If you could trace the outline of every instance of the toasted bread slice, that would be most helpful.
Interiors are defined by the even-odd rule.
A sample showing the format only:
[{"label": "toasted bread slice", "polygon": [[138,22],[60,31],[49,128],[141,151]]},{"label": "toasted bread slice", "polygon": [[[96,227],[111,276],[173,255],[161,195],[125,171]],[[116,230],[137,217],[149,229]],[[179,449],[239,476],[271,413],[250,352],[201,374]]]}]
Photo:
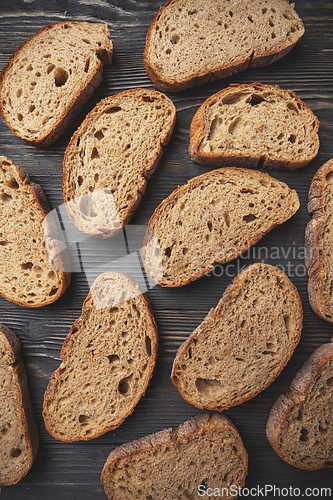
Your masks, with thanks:
[{"label": "toasted bread slice", "polygon": [[29,472],[37,453],[38,447],[38,436],[36,423],[29,392],[26,372],[23,361],[19,355],[21,346],[20,341],[12,331],[0,323],[0,485],[10,485],[16,483]]},{"label": "toasted bread slice", "polygon": [[197,498],[217,489],[221,492],[223,487],[223,498],[230,500],[236,497],[238,492],[244,485],[247,472],[248,457],[239,433],[228,417],[214,414],[212,416],[205,414],[197,416],[181,425],[178,430],[166,429],[157,433],[120,446],[111,452],[104,467],[101,479],[109,500],[132,500],[136,498],[149,498],[153,500],[182,500],[186,498]]},{"label": "toasted bread slice", "polygon": [[17,136],[35,146],[47,146],[54,142],[67,128],[80,111],[102,81],[103,65],[112,62],[112,45],[107,25],[94,23],[61,21],[42,28],[15,51],[8,64],[3,70],[0,77],[0,112],[6,124]]},{"label": "toasted bread slice", "polygon": [[299,200],[296,192],[283,183],[262,172],[236,168],[221,168],[201,175],[192,179],[186,184],[177,189],[158,207],[150,220],[144,243],[142,258],[147,272],[153,280],[163,286],[181,286],[212,271],[215,263],[226,263],[238,256],[276,226],[288,220],[299,208]]},{"label": "toasted bread slice", "polygon": [[124,274],[116,272],[106,272],[96,279],[84,303],[81,316],[76,320],[65,341],[61,352],[62,364],[53,374],[44,397],[43,414],[46,427],[52,436],[62,441],[90,440],[118,427],[133,410],[146,390],[154,368],[157,355],[158,343],[157,329],[148,300],[141,293],[137,284]]},{"label": "toasted bread slice", "polygon": [[49,205],[41,186],[31,181],[27,174],[5,157],[0,156],[0,206],[1,212],[0,235],[0,294],[8,300],[27,307],[40,307],[56,301],[66,290],[70,282],[70,265],[63,243],[59,241],[59,234],[53,220]]},{"label": "toasted bread slice", "polygon": [[301,299],[295,287],[284,273],[279,268],[264,264],[253,264],[241,272],[227,289],[216,308],[211,310],[205,319],[178,350],[172,369],[172,380],[185,400],[197,407],[220,411],[239,404],[250,399],[268,387],[280,373],[291,357],[300,339],[303,315]]},{"label": "toasted bread slice", "polygon": [[286,0],[230,0],[226,1],[188,0],[169,0],[157,13],[147,34],[144,61],[146,71],[156,87],[164,91],[176,92],[220,78],[225,78],[242,71],[249,67],[259,67],[275,62],[290,51],[304,33],[304,25],[294,9]]},{"label": "toasted bread slice", "polygon": [[68,213],[76,226],[85,233],[100,238],[108,238],[127,223],[138,206],[145,192],[148,180],[156,168],[162,155],[162,147],[168,143],[174,128],[176,117],[176,110],[171,100],[159,92],[140,89],[131,89],[103,100],[91,111],[73,137],[66,151],[64,162],[64,174],[63,183],[64,199]]},{"label": "toasted bread slice", "polygon": [[307,105],[302,101],[290,90],[283,90],[277,86],[265,85],[258,83],[252,84],[232,85],[207,99],[198,110],[193,119],[190,130],[191,139],[189,153],[193,161],[206,165],[210,165],[222,167],[229,165],[252,168],[260,165],[264,168],[271,168],[277,170],[294,170],[305,166],[317,155],[319,147],[318,128],[320,123]]},{"label": "toasted bread slice", "polygon": [[267,436],[275,452],[286,462],[301,469],[314,470],[333,466],[333,344],[329,343],[321,346],[312,354],[292,381],[289,393],[280,396],[272,407],[266,429]]}]

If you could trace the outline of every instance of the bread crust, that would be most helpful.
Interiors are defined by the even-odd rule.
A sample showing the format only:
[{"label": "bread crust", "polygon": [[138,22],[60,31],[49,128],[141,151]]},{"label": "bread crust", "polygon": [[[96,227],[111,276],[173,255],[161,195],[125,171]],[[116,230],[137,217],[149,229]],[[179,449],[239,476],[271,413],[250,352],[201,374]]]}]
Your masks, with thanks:
[{"label": "bread crust", "polygon": [[[153,31],[155,30],[162,12],[172,4],[177,3],[178,0],[169,0],[165,5],[161,7],[154,18],[146,36],[146,43],[144,53],[144,65],[148,76],[152,81],[155,87],[166,92],[178,92],[214,81],[218,79],[224,79],[252,67],[256,68],[265,66],[275,62],[289,53],[299,40],[298,38],[294,43],[288,43],[282,48],[270,51],[264,51],[262,54],[254,56],[254,48],[251,55],[235,62],[231,62],[226,65],[218,65],[210,71],[206,70],[199,72],[193,77],[189,77],[182,80],[169,80],[165,78],[160,74],[154,70],[149,57],[149,44],[150,46]],[[303,35],[305,31],[303,23],[302,24],[303,31],[299,38]]]},{"label": "bread crust", "polygon": [[298,404],[304,401],[307,391],[314,381],[316,377],[323,367],[333,356],[333,343],[328,343],[321,346],[314,351],[293,379],[290,386],[290,392],[285,395],[281,394],[272,407],[266,427],[266,434],[269,441],[275,452],[285,461],[291,465],[309,470],[317,470],[321,468],[333,467],[333,465],[326,464],[321,467],[305,467],[299,462],[294,462],[285,454],[280,442],[280,437],[287,420],[291,412],[296,408]]},{"label": "bread crust", "polygon": [[0,485],[10,485],[15,484],[21,480],[29,471],[37,455],[39,440],[36,422],[29,391],[26,370],[22,359],[20,356],[21,343],[14,333],[4,325],[0,323],[0,334],[6,339],[7,343],[6,350],[8,354],[7,360],[9,365],[13,370],[14,379],[16,384],[12,386],[12,391],[15,391],[18,414],[23,427],[24,439],[27,447],[28,461],[28,468],[22,476],[13,478],[9,481],[1,481]]},{"label": "bread crust", "polygon": [[[254,174],[259,176],[264,182],[267,178],[271,179],[269,174],[253,170],[249,174],[248,169],[232,167],[225,167],[225,168],[208,172],[207,172],[189,180],[187,184],[180,186],[165,199],[163,200],[155,210],[148,224],[148,228],[144,238],[142,254],[142,259],[147,273],[151,280],[162,286],[174,287],[183,286],[191,282],[200,278],[213,271],[215,265],[209,265],[204,269],[200,270],[195,274],[190,276],[179,284],[166,284],[155,279],[150,272],[149,266],[147,264],[148,260],[147,253],[147,243],[155,221],[158,217],[161,210],[169,203],[172,207],[173,200],[177,198],[179,192],[188,188],[192,183],[219,172],[240,171],[248,175]],[[254,238],[250,239],[247,245],[242,248],[240,248],[237,254],[231,254],[222,261],[218,261],[218,263],[223,264],[228,263],[243,253],[249,248],[261,239],[276,226],[283,223],[286,219],[280,218],[275,225],[272,225],[267,231],[263,231]],[[293,192],[298,199],[297,193],[293,189]],[[299,206],[299,202],[296,210],[290,217],[298,210]]]},{"label": "bread crust", "polygon": [[[22,44],[11,56],[9,61],[0,74],[0,112],[7,126],[21,139],[36,147],[47,147],[58,139],[66,130],[74,119],[81,111],[94,92],[99,86],[103,80],[102,74],[103,70],[103,65],[100,60],[97,67],[86,83],[79,88],[75,94],[71,96],[71,99],[67,105],[66,111],[60,115],[57,122],[47,134],[40,132],[40,138],[36,139],[28,139],[18,130],[13,128],[9,122],[3,106],[2,88],[3,82],[6,78],[9,71],[15,62],[17,56],[34,40],[47,31],[52,30],[55,26],[65,24],[82,24],[77,21],[60,21],[48,25],[42,28]],[[113,52],[112,42],[110,41],[106,64],[111,64]],[[110,36],[106,23],[105,28]]]},{"label": "bread crust", "polygon": [[[98,295],[94,300],[95,287],[98,291],[98,284],[112,274],[122,275],[139,291],[139,286],[131,277],[124,273],[112,272],[106,272],[99,276],[94,282],[88,295],[84,301],[80,317],[75,321],[68,334],[61,349],[60,358],[64,359],[67,353],[71,351],[71,346],[72,338],[82,322],[82,318],[85,313],[89,313],[89,309],[93,306],[91,304],[98,299]],[[63,369],[61,364],[58,369],[53,373],[44,396],[43,409],[43,415],[46,429],[52,436],[61,441],[68,442],[77,441],[78,439],[71,436],[59,434],[50,424],[47,417],[48,413],[48,404],[54,396],[54,392],[61,377]],[[154,329],[154,343],[151,344],[151,361],[147,377],[148,382],[153,374],[158,352],[158,332],[151,305],[145,294],[140,293],[141,299],[143,300],[150,319],[151,324]],[[120,426],[129,415],[134,411],[136,404],[120,419],[118,419],[117,424],[95,430],[88,435],[79,437],[79,440],[85,441],[93,439],[102,435]],[[147,387],[140,393],[138,401],[145,393]]]},{"label": "bread crust", "polygon": [[309,278],[308,285],[308,295],[310,304],[313,310],[318,316],[327,321],[333,323],[333,311],[328,311],[323,298],[323,291],[326,281],[326,272],[323,265],[322,250],[322,234],[328,215],[325,210],[325,203],[324,194],[326,183],[326,178],[333,169],[333,159],[330,159],[319,168],[312,180],[309,191],[308,200],[308,210],[312,217],[306,227],[305,234],[305,264],[307,268]]},{"label": "bread crust", "polygon": [[[247,156],[239,154],[233,154],[222,151],[220,155],[209,151],[204,153],[200,151],[200,145],[202,140],[205,124],[203,117],[205,111],[215,100],[221,96],[226,95],[232,90],[236,89],[240,91],[245,90],[262,91],[266,90],[275,93],[282,94],[295,100],[300,110],[306,110],[312,114],[315,125],[314,132],[317,134],[319,127],[319,121],[309,108],[293,91],[281,89],[278,85],[268,85],[257,82],[251,84],[232,84],[228,87],[209,97],[199,108],[193,118],[190,128],[190,136],[189,155],[194,162],[204,165],[212,165],[216,167],[224,167],[231,165],[236,167],[253,168],[260,166],[263,168],[268,168],[281,171],[292,171],[306,166],[316,155],[303,161],[289,160],[291,161],[283,161],[269,153],[263,157],[261,155],[255,156]],[[317,153],[319,148],[319,139],[317,135]]]},{"label": "bread crust", "polygon": [[173,363],[171,378],[172,382],[177,388],[183,398],[198,408],[203,409],[208,408],[196,402],[190,401],[183,394],[176,374],[178,365],[180,364],[187,351],[194,345],[202,333],[214,322],[215,316],[217,316],[225,303],[231,302],[233,298],[237,296],[245,281],[250,277],[260,272],[260,268],[271,268],[271,272],[284,277],[282,279],[288,279],[291,288],[298,303],[295,315],[300,317],[300,323],[293,347],[289,357],[284,364],[281,364],[280,368],[276,375],[270,378],[266,385],[262,387],[256,392],[238,401],[227,406],[218,406],[208,409],[221,412],[235,405],[241,404],[249,399],[251,399],[268,387],[279,375],[285,367],[298,344],[301,337],[303,313],[302,303],[298,293],[297,289],[282,271],[277,267],[266,264],[256,263],[247,267],[236,276],[230,285],[226,289],[222,297],[219,301],[216,307],[211,309],[200,325],[190,334],[188,338],[179,348]]}]

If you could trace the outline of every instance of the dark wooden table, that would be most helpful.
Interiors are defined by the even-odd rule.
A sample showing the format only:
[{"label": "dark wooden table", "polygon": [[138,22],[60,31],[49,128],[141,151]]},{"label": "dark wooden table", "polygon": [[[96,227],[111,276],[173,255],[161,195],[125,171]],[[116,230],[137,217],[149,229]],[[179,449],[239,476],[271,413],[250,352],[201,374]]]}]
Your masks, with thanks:
[{"label": "dark wooden table", "polygon": [[[283,267],[299,290],[304,308],[304,326],[300,343],[286,368],[273,384],[255,398],[225,412],[238,427],[249,454],[249,471],[246,483],[247,488],[271,486],[281,489],[281,496],[292,498],[283,488],[299,488],[302,494],[306,488],[317,488],[309,498],[325,498],[319,488],[329,487],[333,490],[332,469],[309,472],[289,466],[276,455],[266,439],[265,426],[271,406],[281,392],[286,392],[293,377],[306,359],[318,346],[330,340],[333,335],[332,325],[318,318],[310,308],[307,295],[307,279],[303,257],[304,231],[309,218],[307,211],[307,194],[311,180],[318,167],[333,156],[332,138],[333,132],[333,2],[324,0],[298,0],[295,8],[305,22],[306,33],[296,47],[279,62],[261,69],[250,70],[223,81],[218,81],[178,94],[168,94],[177,107],[177,124],[171,140],[155,173],[149,182],[147,192],[131,223],[134,229],[147,223],[157,205],[179,185],[209,169],[191,162],[187,153],[191,120],[199,105],[209,96],[231,83],[261,82],[292,90],[307,103],[320,120],[320,152],[308,167],[291,173],[268,172],[273,176],[287,183],[298,192],[302,207],[291,220],[271,232],[245,255],[233,262],[234,267],[218,266],[213,274],[179,289],[163,289],[157,286],[148,291],[158,325],[160,337],[160,349],[156,368],[148,390],[132,414],[118,429],[90,442],[62,443],[52,438],[45,429],[41,413],[44,392],[52,373],[60,364],[59,355],[62,344],[73,322],[78,316],[98,264],[104,262],[106,269],[118,251],[116,242],[108,246],[89,244],[84,248],[86,262],[91,263],[88,272],[77,266],[68,291],[55,304],[38,309],[26,309],[0,298],[0,321],[12,329],[21,339],[39,431],[40,445],[36,460],[29,474],[16,485],[1,488],[0,500],[75,500],[106,499],[100,479],[101,470],[110,451],[120,444],[169,427],[175,427],[200,412],[185,402],[170,381],[170,371],[177,348],[216,304],[235,275],[244,265],[260,260]],[[104,71],[104,81],[70,129],[49,149],[34,149],[19,139],[0,120],[0,154],[7,156],[30,174],[32,179],[42,185],[54,209],[62,204],[62,162],[65,149],[71,136],[86,114],[104,97],[134,87],[154,88],[143,67],[143,54],[146,32],[160,5],[160,1],[130,0],[16,0],[0,0],[0,69],[7,64],[9,56],[24,41],[44,25],[64,19],[107,23],[113,38],[115,62]],[[121,270],[138,274],[138,266],[125,264]],[[140,237],[132,243],[140,250]],[[273,491],[266,496],[273,498]]]}]

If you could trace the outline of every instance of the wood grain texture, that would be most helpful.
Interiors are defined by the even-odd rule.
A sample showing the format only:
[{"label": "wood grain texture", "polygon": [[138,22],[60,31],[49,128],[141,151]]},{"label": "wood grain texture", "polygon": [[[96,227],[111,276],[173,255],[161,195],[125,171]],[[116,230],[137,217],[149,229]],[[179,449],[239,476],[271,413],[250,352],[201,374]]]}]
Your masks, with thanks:
[{"label": "wood grain texture", "polygon": [[[293,172],[268,172],[296,189],[300,198],[301,208],[293,218],[267,235],[243,256],[225,266],[217,266],[214,273],[180,289],[163,289],[152,285],[148,292],[161,336],[157,365],[148,390],[131,416],[117,429],[87,443],[60,443],[47,434],[41,414],[44,392],[53,371],[59,366],[61,346],[72,324],[79,315],[91,281],[101,264],[119,266],[116,259],[122,252],[120,237],[107,246],[82,243],[79,254],[74,241],[72,251],[77,266],[69,290],[55,303],[37,310],[28,310],[0,298],[0,321],[13,330],[22,342],[40,438],[40,446],[36,461],[28,475],[18,485],[1,488],[0,500],[44,500],[47,496],[48,500],[106,499],[99,477],[109,452],[120,444],[169,427],[175,427],[201,412],[183,400],[170,380],[172,362],[179,346],[217,303],[227,286],[243,266],[262,260],[270,264],[283,266],[299,291],[304,306],[304,326],[300,343],[286,368],[272,385],[252,400],[225,412],[238,427],[249,455],[249,472],[246,482],[248,488],[270,484],[280,487],[311,488],[331,487],[333,492],[332,472],[328,470],[308,472],[289,466],[276,455],[266,439],[265,427],[271,406],[278,396],[289,389],[290,382],[307,357],[319,346],[333,338],[332,325],[318,318],[310,308],[307,296],[307,278],[302,251],[304,244],[304,230],[310,218],[307,212],[307,194],[313,175],[322,164],[333,156],[332,142],[333,126],[332,114],[333,48],[333,3],[325,0],[297,0],[296,10],[305,23],[306,33],[294,49],[283,59],[265,68],[252,69],[222,81],[218,81],[178,94],[168,94],[177,108],[177,121],[175,131],[158,167],[148,184],[146,195],[131,221],[132,227],[147,224],[156,206],[179,185],[210,169],[190,162],[188,155],[189,129],[193,115],[206,98],[232,83],[251,83],[256,81],[291,89],[308,104],[320,121],[319,133],[321,145],[318,156],[306,168]],[[104,81],[66,133],[48,149],[36,149],[19,140],[0,120],[0,152],[28,172],[32,179],[42,185],[53,209],[62,205],[62,159],[70,138],[87,113],[103,98],[130,88],[140,87],[154,89],[144,70],[143,57],[146,32],[162,1],[143,0],[55,0],[48,2],[41,0],[27,0],[16,2],[0,0],[0,69],[6,65],[9,57],[22,42],[46,24],[65,19],[108,23],[114,47],[114,63],[104,70]],[[135,278],[141,278],[136,261],[127,261],[117,270],[129,272]],[[140,250],[140,237],[133,238],[131,251]],[[82,258],[88,271],[86,275],[82,268]]]}]

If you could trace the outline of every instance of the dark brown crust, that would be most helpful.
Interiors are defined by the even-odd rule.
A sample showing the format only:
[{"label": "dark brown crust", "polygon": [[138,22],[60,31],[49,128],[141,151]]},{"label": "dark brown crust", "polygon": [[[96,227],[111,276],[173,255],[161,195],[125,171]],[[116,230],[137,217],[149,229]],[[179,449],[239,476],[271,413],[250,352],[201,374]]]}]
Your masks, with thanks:
[{"label": "dark brown crust", "polygon": [[[67,211],[68,209],[67,203],[70,199],[67,192],[68,184],[68,179],[70,171],[67,165],[71,149],[76,142],[87,122],[93,121],[100,112],[100,108],[104,108],[105,104],[112,105],[113,100],[117,100],[128,95],[135,94],[139,91],[146,92],[152,95],[160,96],[160,92],[138,88],[134,88],[106,98],[96,105],[94,108],[86,117],[71,139],[69,144],[66,149],[63,164],[63,196]],[[145,178],[142,183],[139,190],[139,196],[128,203],[127,214],[119,229],[113,232],[106,234],[94,232],[88,234],[92,236],[101,239],[105,239],[110,237],[127,225],[140,203],[145,193],[148,181],[151,176],[157,167],[163,153],[162,146],[166,146],[170,140],[176,123],[176,110],[174,106],[174,112],[172,125],[166,132],[165,136],[159,146],[154,159],[149,167],[145,171]],[[73,222],[81,231],[85,232],[73,215],[68,211],[70,217]]]},{"label": "dark brown crust", "polygon": [[[12,55],[8,64],[3,69],[0,75],[0,112],[6,124],[12,131],[16,135],[33,146],[40,147],[47,147],[57,140],[66,130],[74,119],[79,114],[98,86],[102,83],[103,79],[102,75],[103,69],[103,65],[101,61],[88,82],[77,91],[72,97],[67,106],[67,111],[61,115],[51,131],[46,135],[41,135],[40,139],[35,139],[29,140],[18,131],[13,129],[6,119],[6,113],[4,112],[2,95],[2,85],[7,73],[13,65],[16,57],[33,39],[38,38],[40,34],[52,29],[54,26],[62,24],[81,24],[80,22],[74,21],[60,21],[46,26],[41,29],[22,44]],[[112,43],[110,40],[107,64],[111,64],[113,52]]]},{"label": "dark brown crust", "polygon": [[312,308],[317,315],[323,319],[333,323],[333,311],[329,315],[323,300],[323,289],[325,285],[326,275],[321,257],[322,243],[322,233],[327,217],[325,210],[324,194],[326,183],[326,177],[333,169],[333,158],[320,167],[313,178],[309,192],[309,197],[308,210],[312,217],[305,230],[305,264],[309,275],[308,290],[309,301]]},{"label": "dark brown crust", "polygon": [[[307,160],[303,161],[281,161],[281,159],[272,157],[268,154],[264,157],[259,157],[227,154],[222,151],[220,156],[214,153],[204,153],[200,152],[200,146],[205,125],[202,115],[205,110],[218,96],[229,93],[231,89],[248,90],[259,91],[270,90],[271,92],[278,93],[290,98],[295,99],[301,110],[308,110],[313,116],[316,126],[313,132],[318,133],[319,125],[319,121],[307,105],[290,90],[283,90],[277,85],[267,85],[256,82],[252,84],[233,84],[208,98],[199,108],[193,118],[190,128],[190,136],[189,155],[194,162],[204,165],[212,165],[216,167],[225,167],[229,165],[250,168],[258,167],[258,163],[264,168],[270,168],[274,170],[287,171],[295,170],[305,166],[315,157],[317,153]],[[317,152],[319,147],[319,137],[318,140],[318,145]]]},{"label": "dark brown crust", "polygon": [[[24,431],[24,439],[27,445],[27,451],[29,458],[29,471],[37,455],[39,440],[36,422],[29,391],[26,371],[24,365],[22,358],[19,356],[20,348],[20,341],[12,331],[4,325],[0,324],[0,335],[2,334],[7,338],[9,355],[12,361],[11,365],[14,371],[15,377],[17,384],[13,389],[16,393],[16,398],[20,419],[22,423]],[[19,478],[6,483],[2,482],[1,485],[8,485],[15,484],[21,480],[28,472],[28,471]]]},{"label": "dark brown crust", "polygon": [[243,450],[246,460],[246,467],[244,471],[244,475],[239,486],[242,487],[245,485],[245,479],[247,472],[248,456],[241,439],[235,426],[227,416],[214,414],[202,414],[194,417],[190,420],[185,422],[176,430],[169,428],[156,433],[122,445],[113,450],[110,454],[104,466],[101,476],[101,480],[106,489],[108,468],[121,459],[129,459],[133,456],[140,453],[145,453],[155,449],[165,444],[176,445],[178,441],[184,443],[195,434],[202,434],[206,431],[212,429],[230,428],[237,433],[240,442],[243,446]]},{"label": "dark brown crust", "polygon": [[329,343],[323,345],[316,349],[293,379],[290,386],[291,392],[285,395],[281,394],[272,407],[266,428],[266,434],[269,441],[274,450],[283,460],[292,465],[299,468],[303,468],[309,470],[315,470],[320,468],[333,467],[332,465],[325,465],[322,467],[304,467],[299,462],[295,463],[287,457],[280,445],[280,437],[290,413],[296,406],[304,400],[306,393],[314,381],[319,372],[324,366],[333,356],[333,344]]},{"label": "dark brown crust", "polygon": [[172,382],[177,388],[183,398],[196,407],[201,409],[205,409],[205,407],[186,398],[177,382],[178,380],[176,375],[177,367],[182,362],[182,358],[200,336],[205,329],[213,322],[214,318],[219,312],[223,305],[231,300],[238,295],[240,289],[248,278],[252,275],[259,273],[260,269],[271,268],[271,272],[281,276],[285,280],[289,281],[289,285],[298,301],[297,313],[300,317],[300,323],[295,342],[290,354],[289,359],[281,366],[279,371],[275,376],[270,379],[268,383],[255,393],[247,398],[245,397],[236,403],[221,407],[210,408],[208,409],[220,412],[232,406],[241,404],[249,399],[251,399],[268,387],[280,374],[288,362],[299,342],[301,336],[303,313],[302,303],[297,289],[285,274],[277,267],[266,264],[256,263],[247,267],[236,276],[232,282],[226,289],[222,297],[215,308],[211,309],[206,317],[198,327],[193,331],[185,342],[179,347],[173,363],[171,378]]},{"label": "dark brown crust", "polygon": [[[70,283],[71,274],[65,270],[69,268],[69,264],[62,259],[66,259],[66,254],[62,257],[56,237],[56,234],[51,226],[50,211],[51,211],[49,203],[45,194],[41,186],[35,182],[31,181],[29,175],[20,168],[5,157],[0,157],[1,158],[10,163],[10,168],[15,172],[15,176],[19,181],[20,187],[32,194],[34,201],[42,213],[45,224],[43,228],[45,234],[45,238],[52,247],[57,260],[59,279],[60,286],[55,294],[47,298],[40,304],[31,304],[19,300],[15,301],[7,297],[5,293],[0,292],[0,296],[4,297],[5,299],[22,306],[29,307],[41,307],[52,303],[59,299],[62,294],[66,291]],[[64,269],[59,272],[58,269]]]},{"label": "dark brown crust", "polygon": [[[161,7],[154,18],[146,36],[146,42],[144,54],[144,65],[148,76],[152,81],[155,87],[166,92],[178,92],[213,81],[226,78],[243,71],[250,67],[262,67],[275,62],[291,51],[298,41],[291,43],[282,49],[274,51],[268,51],[259,56],[253,56],[253,52],[249,57],[240,60],[236,63],[230,62],[230,65],[218,66],[210,71],[204,71],[197,73],[195,77],[177,81],[168,81],[156,72],[150,64],[148,53],[148,47],[151,41],[151,37],[152,33],[155,29],[162,11],[166,9],[171,4],[177,2],[177,0],[169,0],[165,5]],[[304,34],[304,30],[302,34],[299,38]],[[302,22],[303,29],[305,28]]]},{"label": "dark brown crust", "polygon": [[[148,267],[145,262],[146,260],[146,247],[150,232],[155,220],[158,216],[161,209],[168,203],[172,204],[173,199],[177,197],[179,191],[185,189],[198,179],[202,179],[206,176],[213,175],[220,170],[222,172],[220,173],[235,170],[242,171],[248,175],[257,174],[263,179],[269,178],[271,181],[272,177],[268,174],[254,170],[250,172],[246,169],[233,167],[225,167],[225,168],[204,173],[189,180],[187,184],[179,187],[174,191],[164,200],[160,204],[155,210],[148,224],[148,228],[144,238],[142,253],[142,261],[151,280],[162,286],[173,287],[183,286],[206,275],[213,270],[214,266],[209,266],[205,269],[200,271],[196,274],[191,276],[187,279],[176,285],[166,284],[156,281],[149,273]],[[247,245],[239,250],[236,254],[232,254],[222,261],[217,262],[223,264],[228,263],[243,253],[249,248],[256,243],[275,227],[283,223],[295,214],[299,207],[299,202],[297,193],[295,190],[291,190],[297,198],[298,202],[297,210],[286,219],[281,219],[274,225],[267,230],[260,233],[256,237],[249,241]]]},{"label": "dark brown crust", "polygon": [[[70,331],[65,340],[60,354],[60,358],[63,359],[66,353],[67,349],[70,350],[70,341],[72,336],[77,330],[77,326],[81,323],[84,312],[91,306],[91,302],[93,302],[92,291],[93,286],[96,284],[97,280],[101,280],[109,274],[115,274],[127,276],[127,279],[137,287],[139,286],[131,277],[124,273],[112,272],[108,272],[102,274],[97,278],[92,286],[88,295],[84,301],[80,317],[76,320],[70,330]],[[61,364],[58,369],[53,373],[44,396],[43,409],[43,415],[46,429],[52,436],[61,441],[70,442],[74,440],[61,435],[53,431],[52,427],[48,425],[48,422],[46,417],[47,403],[50,397],[50,393],[53,385],[56,385],[62,372]],[[151,345],[151,368],[148,375],[148,383],[153,373],[158,353],[158,331],[150,302],[144,293],[140,294],[147,308],[148,313],[155,331],[155,343]],[[133,406],[133,407],[117,424],[102,430],[96,430],[95,433],[91,432],[88,437],[83,437],[79,440],[85,441],[93,439],[102,435],[120,426],[123,422],[134,410],[136,405]],[[140,399],[145,393],[146,388],[140,395]]]}]

